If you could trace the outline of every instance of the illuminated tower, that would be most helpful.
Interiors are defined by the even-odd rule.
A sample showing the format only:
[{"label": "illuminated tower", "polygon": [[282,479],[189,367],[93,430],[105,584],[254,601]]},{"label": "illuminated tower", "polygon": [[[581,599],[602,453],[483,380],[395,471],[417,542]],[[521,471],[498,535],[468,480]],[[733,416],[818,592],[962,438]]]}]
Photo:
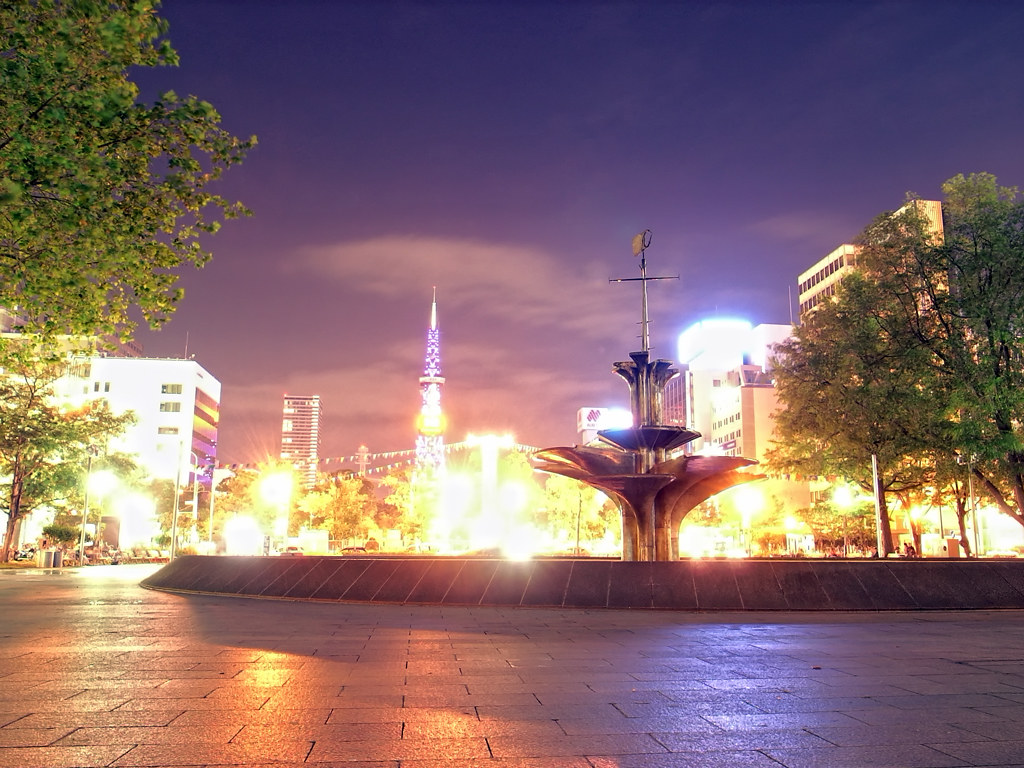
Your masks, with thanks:
[{"label": "illuminated tower", "polygon": [[425,363],[423,375],[419,378],[421,393],[421,408],[417,423],[416,456],[416,468],[420,481],[427,482],[433,478],[439,477],[444,467],[444,438],[445,419],[441,404],[441,393],[445,380],[441,373],[440,350],[440,335],[437,322],[436,291],[435,287],[432,301],[430,326],[427,335]]}]

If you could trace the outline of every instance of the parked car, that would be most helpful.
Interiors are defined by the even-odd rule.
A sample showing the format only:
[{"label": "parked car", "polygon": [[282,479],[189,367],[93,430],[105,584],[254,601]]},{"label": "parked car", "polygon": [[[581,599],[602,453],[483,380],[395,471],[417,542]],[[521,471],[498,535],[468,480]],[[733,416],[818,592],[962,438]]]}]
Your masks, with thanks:
[{"label": "parked car", "polygon": [[278,554],[281,556],[303,556],[304,552],[302,548],[298,546],[290,545],[281,550]]}]

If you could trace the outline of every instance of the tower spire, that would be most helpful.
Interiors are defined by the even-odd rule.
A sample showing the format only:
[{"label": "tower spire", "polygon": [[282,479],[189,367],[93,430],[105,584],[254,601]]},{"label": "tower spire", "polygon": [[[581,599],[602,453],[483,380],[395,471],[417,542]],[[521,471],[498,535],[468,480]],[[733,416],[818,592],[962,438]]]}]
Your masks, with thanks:
[{"label": "tower spire", "polygon": [[421,475],[428,476],[439,473],[444,467],[444,436],[445,420],[441,402],[441,394],[445,379],[441,374],[440,335],[437,320],[436,286],[434,286],[432,299],[430,325],[428,330],[423,374],[419,379],[421,394],[421,407],[417,425],[416,454],[416,468]]}]

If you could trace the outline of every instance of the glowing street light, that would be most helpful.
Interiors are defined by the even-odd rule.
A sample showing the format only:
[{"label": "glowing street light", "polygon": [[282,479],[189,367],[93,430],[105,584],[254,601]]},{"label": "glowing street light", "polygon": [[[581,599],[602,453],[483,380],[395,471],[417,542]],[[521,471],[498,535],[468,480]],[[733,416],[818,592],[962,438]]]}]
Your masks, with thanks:
[{"label": "glowing street light", "polygon": [[506,528],[498,516],[498,476],[497,467],[499,450],[511,448],[514,444],[513,436],[509,435],[471,435],[466,438],[467,445],[479,448],[481,459],[481,483],[480,492],[481,510],[480,523],[483,528],[491,532],[494,540],[501,540]]},{"label": "glowing street light", "polygon": [[287,535],[288,515],[291,499],[293,478],[291,471],[284,470],[272,473],[263,477],[260,483],[260,494],[263,500],[277,508],[278,516],[275,522],[274,534],[279,538],[283,538]]},{"label": "glowing street light", "polygon": [[[98,449],[94,446],[90,446],[88,450],[87,470],[85,488],[79,554],[79,564],[86,565],[85,552],[85,542],[86,526],[88,522],[90,497],[90,492],[98,497],[106,494],[117,484],[117,477],[108,470],[102,470],[95,473],[92,472],[92,464],[94,456],[98,454]],[[99,523],[97,520],[96,533],[98,533]]]}]

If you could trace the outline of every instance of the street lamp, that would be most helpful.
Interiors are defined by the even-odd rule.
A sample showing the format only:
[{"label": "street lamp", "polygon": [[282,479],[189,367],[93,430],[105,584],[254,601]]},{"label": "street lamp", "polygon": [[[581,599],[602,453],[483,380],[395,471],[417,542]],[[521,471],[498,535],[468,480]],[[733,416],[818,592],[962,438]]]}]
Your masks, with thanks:
[{"label": "street lamp", "polygon": [[215,498],[217,486],[221,480],[234,476],[234,473],[227,469],[215,468],[212,473],[209,506],[209,521],[208,542],[213,543],[214,516]]},{"label": "street lamp", "polygon": [[287,537],[288,515],[292,490],[292,472],[286,470],[267,475],[260,481],[260,493],[263,500],[277,508],[278,517],[275,523],[274,534],[280,538]]},{"label": "street lamp", "polygon": [[[180,508],[180,491],[182,483],[182,472],[184,461],[185,443],[183,439],[179,444],[179,451],[177,469],[174,486],[171,543],[169,560],[173,561],[177,553],[177,542],[178,536],[177,531]],[[198,489],[196,482],[196,477],[198,473],[198,456],[193,450],[188,453],[193,461],[190,466],[194,466],[193,479],[193,514],[198,514],[196,509]]]},{"label": "street lamp", "polygon": [[92,464],[94,456],[98,454],[98,447],[90,445],[87,449],[87,471],[85,485],[83,511],[79,552],[79,565],[85,565],[85,531],[89,508],[89,488],[92,475]]},{"label": "street lamp", "polygon": [[[79,551],[79,563],[85,566],[85,537],[89,514],[90,492],[97,496],[101,496],[109,491],[116,482],[116,476],[108,470],[92,473],[92,465],[94,456],[98,455],[98,448],[89,445],[87,463],[87,473],[86,477]],[[97,521],[97,534],[99,527],[99,521]]]}]

